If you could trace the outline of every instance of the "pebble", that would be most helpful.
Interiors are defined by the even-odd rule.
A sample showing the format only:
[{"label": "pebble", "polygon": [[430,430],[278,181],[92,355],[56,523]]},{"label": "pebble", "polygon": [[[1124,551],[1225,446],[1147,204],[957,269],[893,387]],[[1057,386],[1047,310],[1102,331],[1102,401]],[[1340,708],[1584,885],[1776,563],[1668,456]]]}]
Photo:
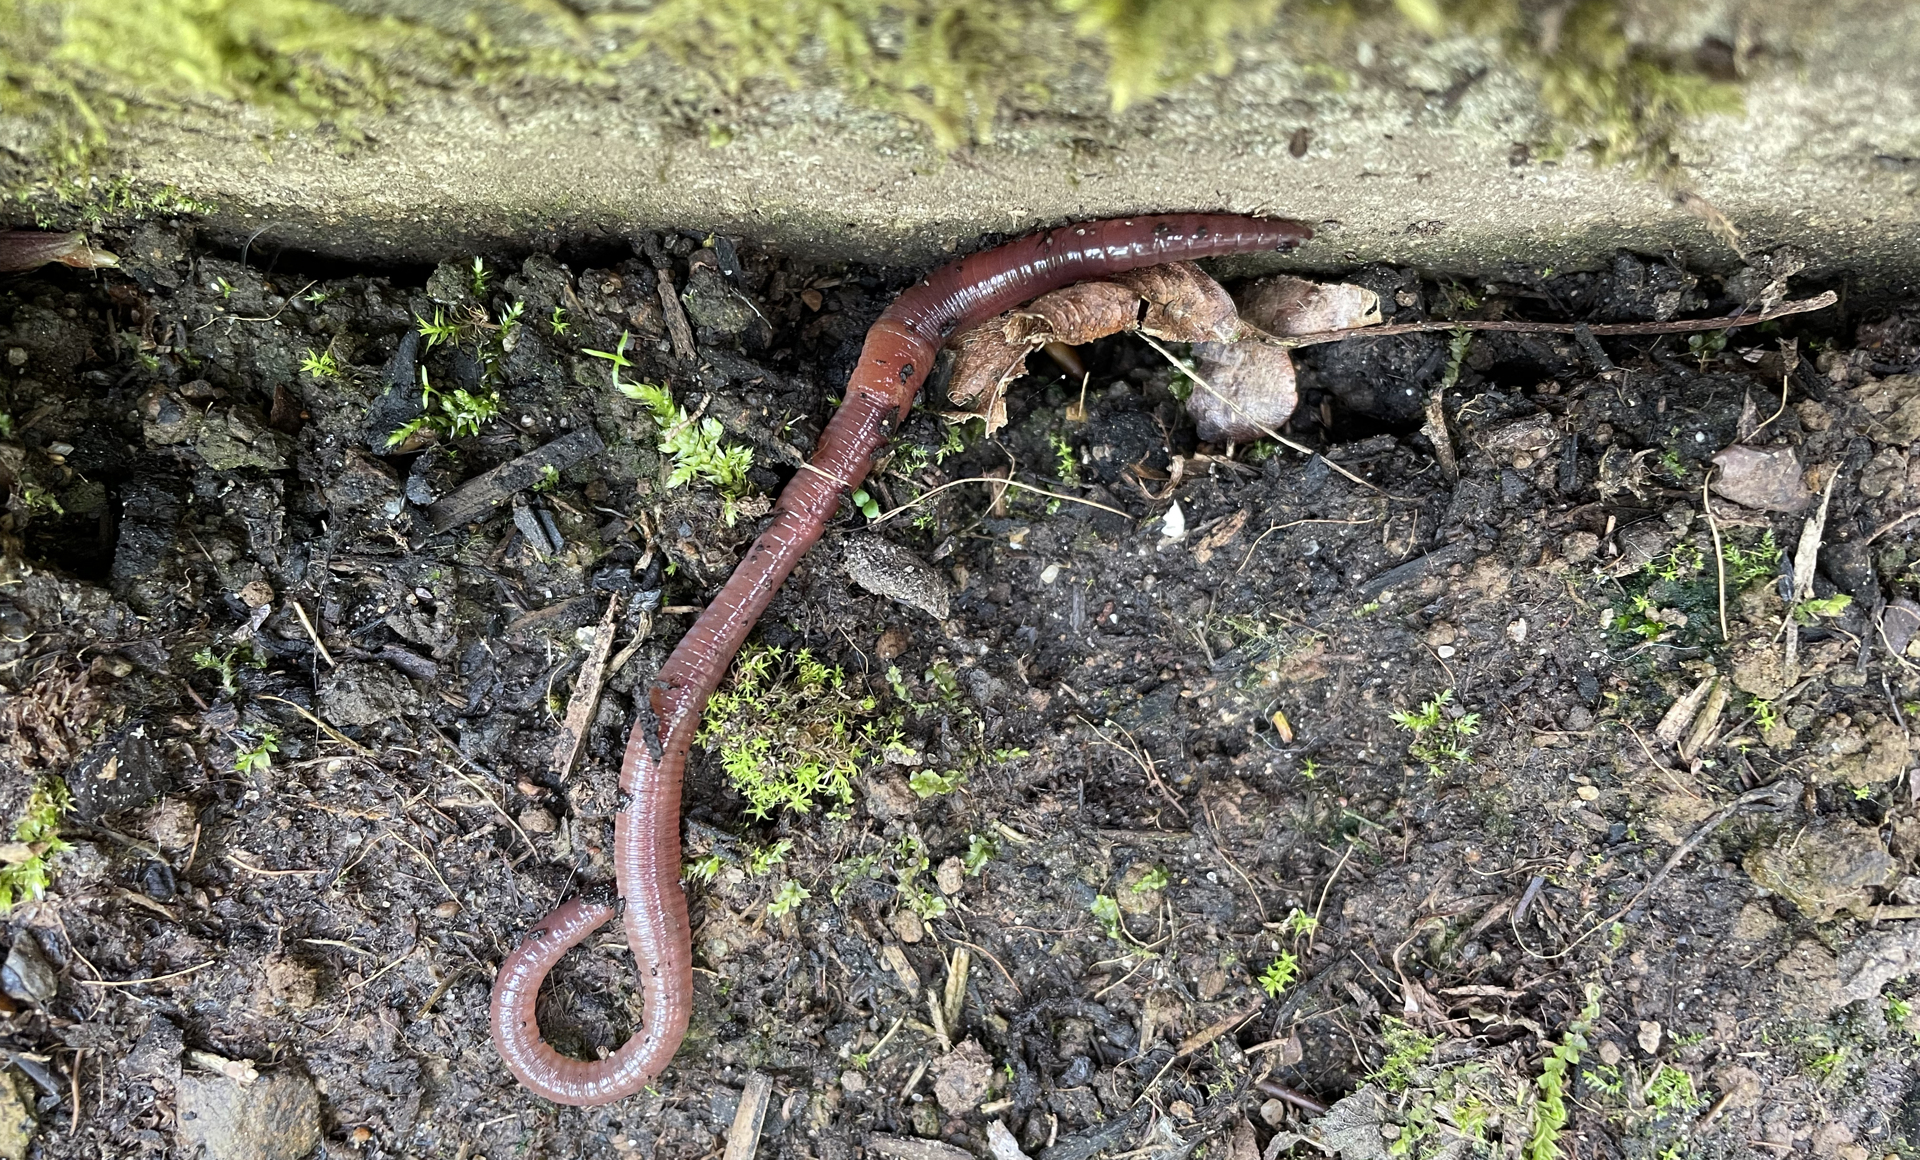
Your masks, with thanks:
[{"label": "pebble", "polygon": [[32,1143],[36,1125],[26,1093],[22,1088],[27,1078],[10,1069],[0,1073],[0,1160],[24,1160]]},{"label": "pebble", "polygon": [[846,574],[859,587],[925,613],[937,621],[945,621],[949,615],[950,593],[946,578],[903,547],[875,537],[856,538],[846,546],[844,561]]},{"label": "pebble", "polygon": [[182,1075],[176,1094],[180,1133],[190,1142],[203,1148],[206,1160],[301,1160],[319,1147],[321,1133],[319,1096],[311,1080],[296,1071],[282,1069],[266,1074],[246,1085],[229,1078],[189,1072]]},{"label": "pebble", "polygon": [[1597,800],[1600,795],[1600,791],[1597,787],[1590,785],[1584,785],[1577,788],[1576,794],[1583,800],[1590,802]]},{"label": "pebble", "polygon": [[917,944],[924,936],[924,925],[919,917],[910,910],[901,906],[893,912],[889,919],[889,924],[894,933],[902,943]]},{"label": "pebble", "polygon": [[964,885],[964,865],[959,857],[949,857],[940,864],[936,872],[936,883],[941,893],[950,896],[959,894]]},{"label": "pebble", "polygon": [[30,932],[23,930],[15,939],[0,972],[0,990],[13,999],[37,1005],[44,1005],[52,1000],[57,992],[57,976]]},{"label": "pebble", "polygon": [[541,807],[530,807],[519,814],[517,820],[522,828],[530,834],[551,834],[557,830],[557,820],[551,812]]},{"label": "pebble", "polygon": [[1642,1050],[1650,1055],[1657,1053],[1661,1043],[1663,1030],[1661,1024],[1656,1021],[1641,1021],[1639,1025],[1636,1041]]}]

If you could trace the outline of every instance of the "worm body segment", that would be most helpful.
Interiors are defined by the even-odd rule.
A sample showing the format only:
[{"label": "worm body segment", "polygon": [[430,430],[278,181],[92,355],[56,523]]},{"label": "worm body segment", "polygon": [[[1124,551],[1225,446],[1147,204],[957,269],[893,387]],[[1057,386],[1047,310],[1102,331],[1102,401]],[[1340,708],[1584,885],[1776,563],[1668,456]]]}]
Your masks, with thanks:
[{"label": "worm body segment", "polygon": [[953,262],[899,295],[870,330],[842,402],[821,437],[811,462],[783,488],[771,521],[660,670],[628,739],[619,781],[627,800],[615,822],[615,868],[625,934],[642,974],[645,1026],[614,1054],[600,1061],[578,1061],[557,1053],[542,1039],[534,1011],[540,984],[561,955],[614,915],[615,908],[578,899],[564,903],[507,955],[494,985],[490,1010],[494,1041],[509,1070],[529,1090],[565,1105],[601,1105],[637,1092],[666,1067],[688,1028],[692,995],[690,928],[681,877],[680,808],[682,777],[701,713],[742,643],[785,579],[848,495],[858,488],[898,424],[904,420],[942,345],[957,332],[1052,290],[1083,280],[1177,260],[1294,248],[1313,234],[1298,222],[1233,215],[1163,215],[1091,222],[1043,231]]}]

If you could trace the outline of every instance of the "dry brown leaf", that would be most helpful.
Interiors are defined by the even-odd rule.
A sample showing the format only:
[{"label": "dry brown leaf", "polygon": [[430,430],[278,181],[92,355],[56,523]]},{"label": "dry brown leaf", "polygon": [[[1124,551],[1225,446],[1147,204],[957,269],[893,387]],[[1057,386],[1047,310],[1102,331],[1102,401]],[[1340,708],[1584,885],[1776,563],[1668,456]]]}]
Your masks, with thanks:
[{"label": "dry brown leaf", "polygon": [[948,387],[949,400],[965,409],[965,417],[978,417],[984,420],[989,436],[1006,423],[1004,396],[1007,383],[1024,373],[1026,356],[1039,344],[1009,342],[1004,336],[1009,315],[1002,315],[965,331],[950,343],[957,352]]},{"label": "dry brown leaf", "polygon": [[1141,297],[1132,289],[1109,280],[1078,283],[1043,295],[1010,315],[1004,330],[1009,342],[1038,345],[1050,342],[1078,345],[1111,335],[1134,325],[1139,316]]},{"label": "dry brown leaf", "polygon": [[1139,329],[1162,340],[1183,342],[1234,341],[1240,334],[1239,316],[1232,299],[1218,283],[1191,262],[1175,262],[1114,274],[1112,281],[1131,289],[1148,304],[1138,320]]},{"label": "dry brown leaf", "polygon": [[1248,443],[1262,436],[1263,428],[1276,429],[1288,421],[1299,399],[1293,365],[1286,349],[1259,343],[1237,343],[1197,343],[1192,347],[1198,373],[1213,390],[1195,384],[1187,405],[1201,440],[1216,443]]},{"label": "dry brown leaf", "polygon": [[1375,292],[1356,285],[1335,283],[1323,284],[1289,276],[1277,276],[1260,281],[1242,294],[1240,316],[1248,323],[1276,336],[1305,334],[1378,325],[1381,321],[1379,297]]}]

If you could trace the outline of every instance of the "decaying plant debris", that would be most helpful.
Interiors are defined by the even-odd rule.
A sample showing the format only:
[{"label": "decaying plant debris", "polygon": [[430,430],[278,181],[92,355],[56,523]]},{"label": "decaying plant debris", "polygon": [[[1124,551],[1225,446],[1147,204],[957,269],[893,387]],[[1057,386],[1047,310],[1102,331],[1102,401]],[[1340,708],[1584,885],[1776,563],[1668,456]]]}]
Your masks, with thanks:
[{"label": "decaying plant debris", "polygon": [[[1042,342],[1090,337],[1040,303],[1002,323],[976,413],[1006,419],[993,438],[924,410],[772,609],[696,749],[687,828],[700,987],[691,1042],[654,1092],[606,1109],[555,1109],[507,1079],[486,1043],[485,991],[502,949],[558,898],[604,881],[615,767],[632,701],[816,437],[852,349],[896,282],[868,270],[811,268],[708,238],[643,238],[634,254],[449,262],[424,279],[309,276],[295,255],[243,265],[168,226],[105,239],[121,271],[44,270],[0,286],[0,764],[0,881],[19,883],[0,980],[0,1149],[24,1114],[38,1156],[295,1154],[711,1157],[723,1149],[792,1157],[1312,1155],[1886,1155],[1913,1141],[1919,829],[1908,772],[1919,646],[1920,314],[1900,302],[1715,332],[1620,334],[1743,310],[1741,294],[1671,264],[1622,254],[1610,270],[1464,285],[1385,268],[1330,272],[1345,320],[1284,327],[1255,309],[1298,284],[1230,284],[1235,316],[1283,339],[1359,322],[1379,336],[1259,349],[1283,356],[1298,401],[1261,415],[1252,445],[1188,411],[1226,372],[1211,280],[1119,285],[1119,325],[1079,351],[1085,377],[1020,364]],[[542,1024],[579,1055],[621,1041],[637,1020],[623,949],[579,951],[555,973]]]}]

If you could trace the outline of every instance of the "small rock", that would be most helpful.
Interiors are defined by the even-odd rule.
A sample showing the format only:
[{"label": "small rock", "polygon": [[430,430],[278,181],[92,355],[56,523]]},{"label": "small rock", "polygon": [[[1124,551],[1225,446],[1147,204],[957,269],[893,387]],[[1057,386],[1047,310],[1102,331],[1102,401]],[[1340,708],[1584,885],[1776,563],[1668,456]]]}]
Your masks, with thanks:
[{"label": "small rock", "polygon": [[15,938],[0,972],[0,990],[13,999],[36,1005],[46,1005],[56,996],[58,987],[57,973],[46,958],[31,931],[23,929]]},{"label": "small rock", "polygon": [[1574,532],[1567,535],[1562,541],[1560,547],[1561,558],[1570,564],[1581,564],[1593,559],[1599,548],[1599,537],[1592,532]]},{"label": "small rock", "polygon": [[1276,1099],[1268,1099],[1259,1108],[1261,1119],[1271,1127],[1278,1128],[1287,1122],[1288,1111],[1290,1106],[1286,1102]]},{"label": "small rock", "polygon": [[1802,468],[1796,453],[1789,447],[1763,449],[1734,445],[1717,454],[1712,462],[1720,469],[1710,484],[1714,492],[1736,503],[1761,510],[1794,513],[1805,511],[1814,497],[1802,479]]},{"label": "small rock", "polygon": [[859,587],[925,613],[937,621],[945,621],[949,613],[949,590],[945,577],[905,548],[874,536],[852,538],[845,548],[844,564],[847,575]]},{"label": "small rock", "polygon": [[517,820],[522,829],[531,834],[551,834],[557,830],[558,822],[552,813],[542,807],[529,807],[519,814]]},{"label": "small rock", "polygon": [[1741,647],[1737,649],[1731,668],[1731,681],[1741,691],[1764,700],[1774,700],[1783,694],[1792,682],[1788,681],[1782,652],[1763,643],[1758,647]]},{"label": "small rock", "polygon": [[1636,1041],[1642,1050],[1650,1055],[1657,1054],[1662,1040],[1662,1025],[1656,1021],[1640,1021]]},{"label": "small rock", "polygon": [[31,1111],[30,1094],[25,1088],[27,1079],[12,1069],[0,1072],[0,1160],[26,1160],[37,1124]]},{"label": "small rock", "polygon": [[891,628],[881,635],[876,645],[876,654],[880,660],[890,661],[905,653],[911,644],[911,638],[907,632],[899,628]]},{"label": "small rock", "polygon": [[1528,621],[1524,618],[1518,618],[1507,626],[1506,635],[1511,641],[1517,644],[1525,642],[1528,631]]},{"label": "small rock", "polygon": [[123,1061],[123,1067],[129,1076],[162,1078],[177,1083],[181,1073],[181,1057],[184,1046],[182,1032],[176,1024],[164,1016],[156,1014],[152,1016],[145,1031]]},{"label": "small rock", "polygon": [[959,857],[949,857],[940,864],[936,872],[936,883],[942,893],[949,896],[958,895],[964,886],[964,865]]},{"label": "small rock", "polygon": [[859,1094],[867,1090],[868,1082],[865,1076],[858,1071],[850,1069],[842,1073],[839,1080],[840,1086],[849,1094]]},{"label": "small rock", "polygon": [[133,725],[87,752],[67,778],[76,816],[85,821],[96,821],[107,814],[137,807],[163,793],[171,781],[167,768],[144,723]]},{"label": "small rock", "polygon": [[273,1004],[299,1011],[311,1008],[316,1001],[318,988],[318,972],[310,966],[282,956],[268,958],[266,965],[266,994]]},{"label": "small rock", "polygon": [[919,943],[924,936],[924,925],[919,916],[904,906],[894,910],[889,918],[889,926],[900,941],[910,945]]},{"label": "small rock", "polygon": [[192,803],[182,798],[170,797],[155,803],[147,814],[143,828],[146,836],[163,852],[172,853],[190,849],[197,826],[197,810]]},{"label": "small rock", "polygon": [[311,1080],[296,1072],[281,1069],[247,1085],[222,1076],[206,1076],[191,1072],[182,1075],[176,1095],[180,1132],[187,1140],[203,1148],[206,1160],[303,1160],[319,1146],[321,1131],[319,1096]]},{"label": "small rock", "polygon": [[1587,802],[1596,801],[1600,796],[1600,791],[1597,786],[1583,785],[1577,788],[1576,792],[1578,797]]},{"label": "small rock", "polygon": [[1027,1154],[1021,1149],[1018,1142],[1002,1120],[996,1119],[987,1124],[987,1137],[989,1151],[994,1160],[1028,1160]]},{"label": "small rock", "polygon": [[1184,512],[1177,499],[1161,519],[1160,544],[1163,548],[1184,538],[1186,534],[1186,520]]},{"label": "small rock", "polygon": [[1742,863],[1757,884],[1783,896],[1817,922],[1826,921],[1845,909],[1864,917],[1871,912],[1869,889],[1886,885],[1895,877],[1896,864],[1875,831],[1841,818],[1819,818],[1803,830],[1788,832],[1771,843],[1752,850]]},{"label": "small rock", "polygon": [[275,597],[275,591],[267,581],[255,579],[242,586],[238,594],[241,602],[251,609],[258,609],[271,604]]},{"label": "small rock", "polygon": [[862,780],[867,796],[866,802],[868,810],[878,821],[902,820],[911,817],[918,801],[902,777],[887,774],[875,773]]},{"label": "small rock", "polygon": [[449,919],[455,917],[461,912],[462,908],[459,902],[450,899],[441,902],[434,907],[434,914],[443,919]]},{"label": "small rock", "polygon": [[1887,602],[1882,622],[1888,646],[1895,655],[1906,656],[1909,645],[1920,631],[1920,604],[1905,597],[1895,597]]},{"label": "small rock", "polygon": [[1425,642],[1430,645],[1437,646],[1453,644],[1457,638],[1457,629],[1452,624],[1442,621],[1437,621],[1429,627],[1424,637]]},{"label": "small rock", "polygon": [[364,661],[343,661],[339,667],[321,675],[318,692],[318,714],[336,726],[364,727],[394,720],[419,708],[419,697],[407,679],[387,665]]},{"label": "small rock", "polygon": [[972,1112],[987,1095],[992,1075],[992,1062],[977,1042],[970,1038],[932,1064],[929,1070],[932,1077],[934,1094],[942,1109],[950,1115],[959,1116]]},{"label": "small rock", "polygon": [[1602,1063],[1608,1066],[1616,1066],[1623,1057],[1623,1053],[1618,1044],[1610,1040],[1604,1040],[1600,1045],[1598,1050]]}]

